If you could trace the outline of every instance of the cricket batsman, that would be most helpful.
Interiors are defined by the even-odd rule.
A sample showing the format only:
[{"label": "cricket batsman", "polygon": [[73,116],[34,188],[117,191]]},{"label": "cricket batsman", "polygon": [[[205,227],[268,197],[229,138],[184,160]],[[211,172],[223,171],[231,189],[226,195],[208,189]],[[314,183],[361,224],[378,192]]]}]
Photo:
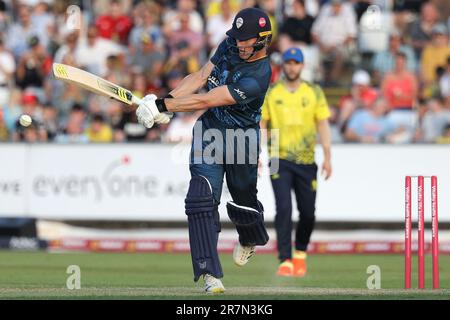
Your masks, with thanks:
[{"label": "cricket batsman", "polygon": [[[318,132],[324,153],[324,160],[321,170],[327,180],[332,175],[331,156],[331,138],[328,120],[330,113],[326,99],[322,90],[319,86],[301,80],[301,73],[304,66],[304,57],[302,51],[298,48],[291,48],[283,53],[283,79],[271,87],[267,94],[262,113],[262,126],[270,130],[277,130],[279,141],[276,146],[269,140],[269,154],[271,159],[277,158],[278,166],[278,172],[271,175],[271,179],[276,205],[275,226],[280,264],[275,274],[282,276],[293,276],[300,277],[305,275],[307,271],[306,259],[308,246],[315,222],[316,179],[318,168],[315,162],[315,149]],[[296,228],[295,241],[295,247],[292,251],[292,203],[291,194],[294,190],[300,218]]]},{"label": "cricket batsman", "polygon": [[[191,178],[185,202],[185,211],[188,218],[190,244],[194,277],[195,282],[202,276],[205,284],[204,288],[207,293],[220,293],[226,291],[221,281],[223,273],[217,249],[220,226],[218,207],[221,197],[224,175],[233,200],[227,203],[228,216],[235,225],[239,236],[239,241],[233,252],[234,262],[239,266],[244,266],[254,254],[255,245],[266,245],[269,238],[263,221],[263,207],[257,198],[257,175],[260,140],[259,122],[261,117],[261,109],[271,76],[271,71],[267,51],[272,35],[270,20],[264,11],[254,8],[247,8],[239,11],[233,22],[232,28],[226,32],[228,37],[220,44],[212,58],[198,71],[187,76],[167,97],[158,99],[154,94],[146,96],[136,112],[139,122],[149,129],[155,123],[166,123],[170,121],[170,113],[206,110],[200,118],[194,128],[190,160],[190,168]],[[195,93],[205,86],[209,90],[205,93]],[[210,154],[213,139],[215,152]],[[244,139],[238,138],[241,133],[245,134]],[[252,142],[253,133],[256,140]]]}]

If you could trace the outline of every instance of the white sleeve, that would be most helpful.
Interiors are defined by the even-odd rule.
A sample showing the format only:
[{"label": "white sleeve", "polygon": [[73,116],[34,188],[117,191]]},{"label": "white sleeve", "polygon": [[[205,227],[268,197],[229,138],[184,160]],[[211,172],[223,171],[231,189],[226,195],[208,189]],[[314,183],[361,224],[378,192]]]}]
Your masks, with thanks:
[{"label": "white sleeve", "polygon": [[203,27],[204,29],[204,24],[202,19],[200,15],[197,11],[193,11],[190,15],[190,25],[193,31],[200,33],[202,33],[204,32]]},{"label": "white sleeve", "polygon": [[7,53],[4,53],[1,61],[3,69],[8,73],[12,73],[16,70],[16,66],[15,61],[11,54]]},{"label": "white sleeve", "polygon": [[215,16],[208,18],[206,25],[206,33],[211,35],[215,33],[215,29],[216,21]]},{"label": "white sleeve", "polygon": [[319,16],[314,22],[312,28],[312,33],[320,37],[321,34],[320,31],[322,28],[324,17],[323,15],[319,15]]},{"label": "white sleeve", "polygon": [[346,29],[348,33],[348,36],[355,37],[353,38],[357,37],[358,32],[357,27],[357,23],[356,14],[353,8],[350,4],[344,4],[344,6],[343,10],[345,10],[345,21],[347,26]]}]

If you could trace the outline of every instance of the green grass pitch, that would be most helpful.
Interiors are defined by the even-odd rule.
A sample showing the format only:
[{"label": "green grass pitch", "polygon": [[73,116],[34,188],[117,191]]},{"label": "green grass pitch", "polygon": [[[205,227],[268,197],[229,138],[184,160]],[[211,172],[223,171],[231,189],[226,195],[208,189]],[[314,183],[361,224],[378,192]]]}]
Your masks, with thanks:
[{"label": "green grass pitch", "polygon": [[[308,260],[309,273],[303,278],[282,278],[274,276],[278,261],[274,255],[261,254],[255,256],[244,268],[233,265],[231,254],[223,254],[221,258],[225,276],[223,282],[227,290],[223,295],[208,295],[202,292],[202,282],[194,283],[192,277],[190,254],[179,254],[69,253],[20,252],[1,251],[0,256],[0,299],[199,299],[390,299],[450,299],[450,256],[440,256],[440,264],[441,290],[403,290],[403,271],[404,261],[402,255],[309,255]],[[68,290],[65,283],[70,275],[66,272],[68,265],[78,265],[81,269],[81,290]],[[381,270],[381,290],[369,290],[366,285],[367,279],[370,275],[366,273],[369,265],[378,265]],[[431,288],[431,258],[427,257],[427,288]],[[413,260],[413,284],[417,285],[416,260]]]}]

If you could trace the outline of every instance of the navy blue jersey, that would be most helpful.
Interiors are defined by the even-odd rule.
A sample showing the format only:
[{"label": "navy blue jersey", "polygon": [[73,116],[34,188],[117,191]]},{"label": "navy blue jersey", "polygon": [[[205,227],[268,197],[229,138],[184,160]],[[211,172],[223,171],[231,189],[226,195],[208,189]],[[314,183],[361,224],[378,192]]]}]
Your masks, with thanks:
[{"label": "navy blue jersey", "polygon": [[214,67],[207,81],[207,88],[210,90],[218,86],[227,85],[229,91],[237,103],[230,106],[223,106],[209,109],[207,112],[212,112],[218,120],[228,127],[238,127],[242,128],[258,124],[261,118],[261,108],[263,104],[265,96],[269,86],[271,75],[271,69],[268,57],[263,58],[256,61],[250,62],[243,61],[237,54],[233,54],[228,50],[226,40],[224,40],[219,46],[217,50],[211,59]]}]

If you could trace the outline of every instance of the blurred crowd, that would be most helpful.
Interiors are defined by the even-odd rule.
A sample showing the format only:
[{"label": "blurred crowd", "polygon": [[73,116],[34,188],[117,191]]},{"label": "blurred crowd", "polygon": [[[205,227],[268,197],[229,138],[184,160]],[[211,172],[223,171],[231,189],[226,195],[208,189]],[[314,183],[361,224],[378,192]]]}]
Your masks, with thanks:
[{"label": "blurred crowd", "polygon": [[[51,68],[53,62],[60,62],[87,70],[133,91],[136,96],[142,97],[150,92],[163,97],[188,74],[198,70],[208,59],[231,26],[235,13],[243,7],[256,6],[269,12],[275,36],[270,51],[274,82],[282,76],[280,53],[292,46],[302,47],[305,57],[303,79],[323,85],[332,110],[332,123],[333,142],[395,143],[450,143],[450,47],[449,43],[450,1],[386,0],[349,1],[339,0],[140,0],[0,0],[0,141],[51,142],[59,143],[120,142],[172,142],[189,141],[193,125],[199,114],[194,113],[178,114],[169,125],[161,125],[148,130],[138,124],[133,108],[53,79]],[[25,129],[17,120],[23,113],[33,117],[33,124]]]}]

